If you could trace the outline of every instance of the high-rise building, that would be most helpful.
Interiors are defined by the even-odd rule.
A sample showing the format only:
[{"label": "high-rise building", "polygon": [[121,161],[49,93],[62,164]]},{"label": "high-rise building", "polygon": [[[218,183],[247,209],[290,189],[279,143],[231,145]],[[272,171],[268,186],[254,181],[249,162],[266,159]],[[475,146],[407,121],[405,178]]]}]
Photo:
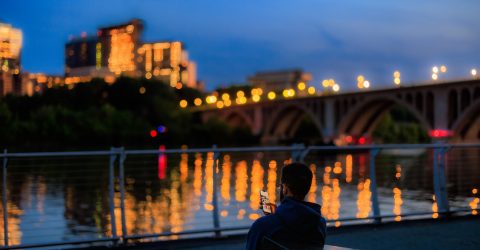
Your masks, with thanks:
[{"label": "high-rise building", "polygon": [[188,54],[180,41],[170,41],[172,42],[162,41],[164,42],[144,43],[138,51],[140,56],[138,61],[142,62],[141,70],[144,72],[147,79],[154,78],[162,80],[170,84],[170,86],[180,88],[184,85],[192,88],[196,88],[196,66],[194,62],[188,60]]},{"label": "high-rise building", "polygon": [[249,83],[255,87],[259,87],[266,91],[281,91],[284,89],[295,88],[299,82],[309,82],[312,78],[311,74],[305,72],[300,69],[291,69],[293,70],[269,71],[261,72],[257,72],[255,75],[248,78]]},{"label": "high-rise building", "polygon": [[104,52],[101,56],[102,60],[101,64],[117,75],[122,74],[133,77],[138,77],[142,74],[139,71],[139,67],[140,63],[136,61],[138,48],[141,46],[140,39],[143,29],[143,25],[140,19],[134,19],[129,22],[124,24],[101,28],[99,29],[98,34],[100,45],[104,47],[100,49]]},{"label": "high-rise building", "polygon": [[65,75],[67,79],[72,82],[78,77],[78,80],[83,79],[87,81],[91,79],[91,77],[104,77],[110,73],[106,66],[102,64],[103,60],[102,56],[103,54],[102,44],[98,41],[97,37],[88,37],[84,35],[80,38],[71,40],[65,47],[66,62],[65,69]]},{"label": "high-rise building", "polygon": [[22,94],[23,90],[22,86],[21,69],[20,58],[21,54],[22,42],[22,34],[21,30],[12,27],[10,24],[0,23],[0,96],[2,96],[11,93],[18,94]]},{"label": "high-rise building", "polygon": [[116,76],[124,75],[132,77],[144,77],[148,79],[154,78],[164,81],[174,87],[180,87],[184,85],[194,88],[196,85],[196,66],[194,62],[188,60],[188,54],[180,41],[146,43],[142,43],[140,39],[143,31],[143,23],[138,19],[133,19],[130,22],[118,25],[100,28],[97,32],[97,36],[89,37],[83,34],[81,38],[71,40],[66,44],[65,53],[66,62],[65,73],[67,84],[87,81],[94,77],[102,77],[109,82],[113,82]]}]

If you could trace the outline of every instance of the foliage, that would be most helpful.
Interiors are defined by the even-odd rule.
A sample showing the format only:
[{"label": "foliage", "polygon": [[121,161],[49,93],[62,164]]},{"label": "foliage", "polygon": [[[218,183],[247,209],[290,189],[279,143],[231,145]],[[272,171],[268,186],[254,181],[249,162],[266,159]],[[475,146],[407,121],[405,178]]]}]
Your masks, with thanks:
[{"label": "foliage", "polygon": [[[258,140],[242,128],[231,128],[221,121],[217,120],[211,120],[202,125],[200,117],[186,109],[179,109],[178,104],[181,99],[193,100],[204,95],[197,90],[189,88],[175,89],[159,81],[142,79],[136,79],[121,77],[113,84],[108,84],[100,79],[95,79],[90,82],[78,84],[71,90],[66,86],[61,86],[45,89],[44,93],[31,96],[6,96],[0,99],[0,147],[28,150],[43,150],[86,149],[103,148],[112,146],[139,147],[152,148],[162,144],[168,147],[178,147],[184,144],[191,146],[197,146],[253,144]],[[155,129],[159,126],[167,127],[167,131],[154,138],[150,137],[150,131]],[[144,87],[144,94],[139,90]]]},{"label": "foliage", "polygon": [[418,121],[408,111],[399,107],[395,106],[384,116],[379,124],[376,128],[373,133],[373,138],[375,142],[382,143],[429,143],[429,138],[427,132],[423,129]]}]

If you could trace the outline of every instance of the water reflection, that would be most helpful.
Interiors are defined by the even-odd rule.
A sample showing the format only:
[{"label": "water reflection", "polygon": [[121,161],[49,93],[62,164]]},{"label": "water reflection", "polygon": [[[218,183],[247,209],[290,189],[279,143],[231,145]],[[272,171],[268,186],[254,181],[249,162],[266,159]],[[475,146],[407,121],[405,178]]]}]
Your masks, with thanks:
[{"label": "water reflection", "polygon": [[[258,160],[254,160],[252,165],[250,183],[251,190],[249,199],[250,201],[250,208],[253,210],[258,210],[259,208],[260,195],[260,191],[263,190],[264,184],[264,169]],[[258,213],[250,213],[249,215],[249,219],[252,220],[256,220],[261,215],[257,212]]]},{"label": "water reflection", "polygon": [[[217,186],[222,227],[232,221],[236,225],[249,225],[262,214],[259,208],[260,190],[265,189],[269,194],[271,202],[276,201],[278,194],[277,186],[282,165],[292,161],[288,153],[271,156],[224,154],[220,156],[219,165],[214,169],[213,152],[205,154],[200,153],[192,154],[166,155],[161,161],[167,163],[159,174],[159,156],[139,158],[129,157],[125,164],[125,226],[127,234],[144,234],[181,231],[193,229],[212,228],[214,170],[218,173]],[[88,237],[111,236],[108,196],[108,172],[104,164],[84,169],[82,163],[76,163],[78,168],[63,168],[39,169],[33,164],[28,171],[11,173],[16,185],[9,183],[8,210],[10,244],[25,244],[38,242],[39,237],[28,231],[29,226],[59,237],[55,238],[44,237],[43,241],[70,239],[75,236]],[[357,154],[327,155],[309,162],[309,167],[313,173],[312,186],[306,197],[308,201],[322,204],[322,213],[326,219],[334,221],[334,226],[341,226],[339,220],[346,217],[367,218],[372,214],[371,195],[371,181],[368,170],[368,153]],[[377,180],[380,200],[389,201],[383,214],[393,213],[395,221],[401,221],[405,212],[431,211],[432,218],[438,218],[438,207],[432,192],[431,168],[420,168],[419,162],[429,167],[428,156],[423,155],[403,161],[390,155],[377,161]],[[456,198],[475,215],[477,211],[479,200],[478,193],[479,179],[472,178],[465,193],[455,193]],[[117,180],[115,187],[116,191],[114,197],[117,235],[122,235],[122,229],[119,188]],[[0,243],[3,242],[3,220],[0,220]],[[449,185],[459,185],[464,182],[453,182]],[[0,205],[0,216],[4,208]],[[56,213],[54,219],[49,213]],[[168,236],[173,239],[179,236]]]},{"label": "water reflection", "polygon": [[[332,170],[330,166],[326,166],[323,178],[324,183],[322,189],[322,206],[321,210],[324,217],[329,220],[339,220],[339,212],[341,205],[340,198],[339,200],[341,191],[339,183],[339,179],[335,177],[331,179],[331,172]],[[341,224],[338,222],[336,222],[335,226],[339,226]]]},{"label": "water reflection", "polygon": [[267,191],[269,195],[270,201],[274,203],[276,200],[277,188],[277,163],[275,160],[271,160],[268,165],[268,176]]},{"label": "water reflection", "polygon": [[242,202],[246,200],[246,196],[248,183],[247,166],[247,165],[246,161],[242,160],[238,162],[237,163],[235,170],[236,175],[235,188],[235,200],[238,202]]},{"label": "water reflection", "polygon": [[365,179],[367,180],[360,180],[357,186],[358,191],[357,208],[357,212],[356,217],[359,218],[367,218],[370,214],[372,208],[371,199],[370,183],[370,179]]},{"label": "water reflection", "polygon": [[475,188],[473,189],[472,190],[472,195],[474,196],[471,201],[470,203],[469,201],[469,207],[473,210],[471,211],[472,215],[477,215],[478,213],[477,208],[478,210],[478,206],[480,199],[478,197],[474,197],[477,195],[478,191],[479,190]]},{"label": "water reflection", "polygon": [[402,171],[401,165],[397,165],[396,168],[396,172],[395,176],[396,180],[395,183],[395,187],[393,188],[393,192],[394,206],[392,212],[396,215],[394,218],[395,221],[401,221],[401,211],[402,213],[401,207],[403,203],[402,196],[402,192],[399,186],[400,186],[401,173]]}]

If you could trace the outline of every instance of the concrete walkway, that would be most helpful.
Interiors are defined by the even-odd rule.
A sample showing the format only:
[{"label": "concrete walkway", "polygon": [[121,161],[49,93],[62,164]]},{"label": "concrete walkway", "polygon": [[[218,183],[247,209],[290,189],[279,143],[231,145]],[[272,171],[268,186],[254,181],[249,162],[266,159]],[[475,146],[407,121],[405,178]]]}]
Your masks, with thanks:
[{"label": "concrete walkway", "polygon": [[[359,249],[480,249],[480,216],[468,216],[438,220],[427,220],[407,221],[382,224],[377,226],[371,225],[348,226],[329,229],[327,236],[326,244],[333,246]],[[116,248],[114,249],[141,249],[145,250],[156,249],[173,249],[177,250],[196,249],[204,250],[208,249],[221,250],[230,250],[245,249],[245,235],[236,235],[220,239],[202,238],[204,239],[171,241]],[[326,248],[327,249],[335,249],[334,247]]]}]

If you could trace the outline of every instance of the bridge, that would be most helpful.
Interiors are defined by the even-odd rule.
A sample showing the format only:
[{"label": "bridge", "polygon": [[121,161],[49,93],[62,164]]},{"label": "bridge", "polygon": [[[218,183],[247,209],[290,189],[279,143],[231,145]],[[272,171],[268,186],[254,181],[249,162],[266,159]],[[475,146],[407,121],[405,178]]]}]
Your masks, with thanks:
[{"label": "bridge", "polygon": [[241,105],[234,105],[219,109],[212,106],[203,107],[198,109],[204,121],[217,116],[232,125],[248,126],[255,135],[260,135],[263,144],[274,144],[282,140],[292,138],[299,127],[303,117],[308,116],[314,123],[325,142],[338,141],[351,135],[370,136],[382,118],[393,106],[397,105],[409,111],[432,137],[441,138],[450,142],[480,142],[480,80],[476,79],[425,84],[345,93],[302,96],[297,98],[269,100],[258,102],[251,102]]}]

